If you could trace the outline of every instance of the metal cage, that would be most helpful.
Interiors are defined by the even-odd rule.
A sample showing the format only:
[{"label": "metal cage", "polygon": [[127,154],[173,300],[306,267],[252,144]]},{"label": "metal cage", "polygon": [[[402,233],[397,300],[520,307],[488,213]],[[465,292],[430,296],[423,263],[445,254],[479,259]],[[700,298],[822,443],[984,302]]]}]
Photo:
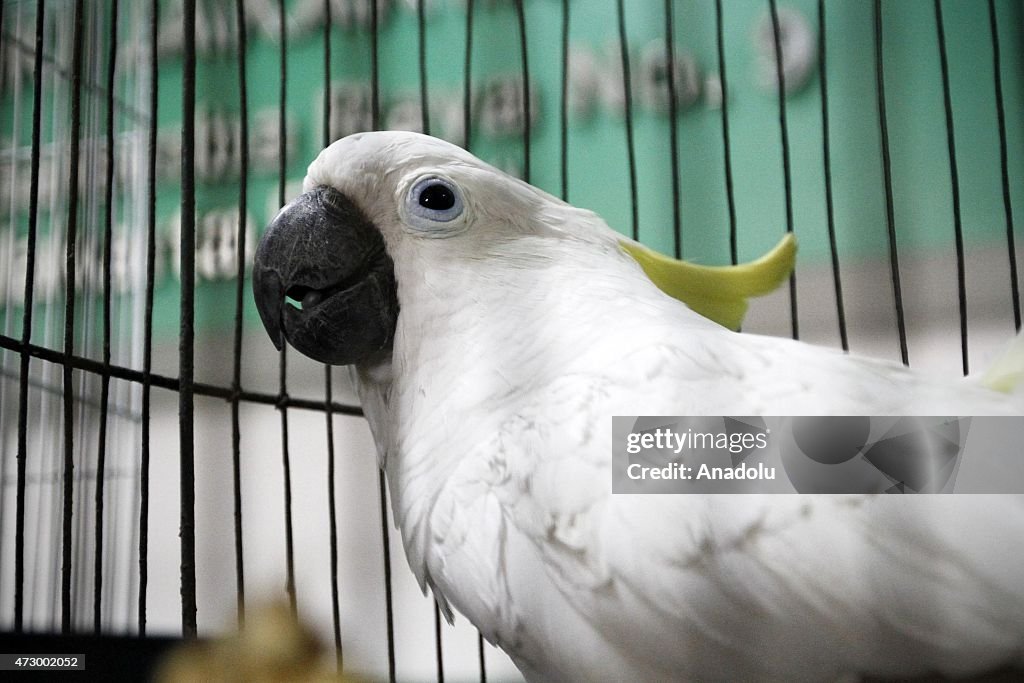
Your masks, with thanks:
[{"label": "metal cage", "polygon": [[[177,397],[180,633],[194,639],[197,626],[197,458],[211,457],[196,432],[197,401],[217,400],[229,409],[230,491],[235,614],[241,623],[247,602],[243,477],[246,459],[245,411],[254,406],[277,410],[286,598],[298,610],[293,512],[294,418],[299,411],[323,415],[327,506],[320,520],[330,557],[331,629],[339,668],[346,639],[340,607],[347,588],[339,583],[338,456],[352,447],[335,436],[339,418],[362,414],[334,372],[281,352],[261,387],[245,381],[253,351],[243,345],[249,300],[245,273],[252,247],[253,178],[283,206],[290,195],[295,149],[289,149],[290,87],[319,100],[313,146],[327,145],[351,126],[380,130],[396,120],[385,117],[380,56],[400,52],[417,65],[415,103],[402,120],[426,133],[458,130],[458,143],[501,162],[512,158],[521,176],[571,200],[574,100],[571,27],[594,8],[589,4],[516,0],[507,7],[471,0],[446,13],[445,29],[462,21],[462,34],[444,58],[461,65],[459,100],[439,124],[429,48],[446,41],[429,27],[435,4],[428,1],[260,2],[4,0],[0,3],[2,72],[0,178],[4,294],[0,390],[3,455],[0,494],[0,629],[8,631],[147,635],[152,520],[152,401],[156,391]],[[619,179],[625,181],[616,215],[624,231],[640,238],[646,160],[664,163],[668,206],[660,242],[678,256],[713,238],[734,264],[740,259],[743,219],[737,208],[737,150],[748,137],[737,137],[728,36],[730,2],[668,0],[657,6],[666,51],[661,61],[638,61],[627,28],[640,3],[609,0],[617,93]],[[813,9],[814,62],[814,130],[794,126],[791,96],[774,97],[778,175],[763,180],[781,190],[785,232],[801,232],[793,151],[796,138],[815,153],[801,163],[820,173],[822,267],[813,287],[826,283],[825,304],[806,304],[797,274],[773,310],[786,312],[786,334],[801,337],[801,305],[827,307],[838,346],[851,348],[842,235],[836,204],[848,180],[834,173],[837,112],[829,27],[836,4],[819,0],[800,4]],[[998,239],[1001,313],[1007,338],[1021,323],[1014,209],[1022,160],[1012,141],[1020,139],[1021,68],[1005,52],[1022,46],[1020,5],[989,0],[982,9],[987,31],[970,39],[985,42],[990,72],[977,76],[989,94],[984,125],[995,140],[986,157],[998,176]],[[872,300],[864,316],[883,316],[902,362],[911,362],[904,273],[890,118],[894,97],[886,54],[888,2],[870,6],[869,101],[861,103],[877,135],[884,213],[884,246],[885,300]],[[722,227],[695,228],[687,219],[684,171],[704,163],[681,154],[686,135],[677,123],[689,104],[684,60],[676,51],[680,12],[697,5],[714,22],[707,36],[714,79],[701,83],[710,104],[703,116],[717,127],[715,168]],[[949,45],[951,2],[924,5],[933,19],[944,133],[939,144],[949,166],[936,173],[952,209],[948,276],[957,298],[945,313],[958,335],[959,371],[973,370],[969,348],[969,231],[962,218],[964,130],[958,130]],[[489,49],[497,25],[517,47],[500,55],[517,76],[494,87],[508,125],[500,145],[479,142],[490,134],[475,107],[487,107],[473,78],[476,60]],[[217,271],[220,309],[231,318],[218,382],[196,375],[196,324],[211,296],[196,298],[204,270]],[[393,559],[384,473],[376,473],[380,577],[388,679],[397,679]],[[775,0],[757,6],[769,20],[770,90],[790,93],[784,58],[795,29]],[[206,65],[233,87],[217,94],[237,129],[197,105],[197,65],[218,40],[223,50]],[[234,188],[236,211],[223,210],[212,229],[199,220],[207,181],[220,172]],[[171,242],[162,237],[157,212],[170,206],[161,189],[168,181],[180,186],[180,232]],[[181,131],[176,145],[159,138],[170,89],[180,96]],[[445,627],[435,604],[431,637],[437,680],[445,678]],[[385,16],[404,12],[417,40],[383,42]],[[638,77],[664,111],[655,138],[649,112],[638,113]],[[315,51],[323,72],[296,83],[288,63],[297,48],[308,66]],[[257,117],[251,106],[254,87],[279,101],[275,118]],[[323,378],[323,389],[304,383],[296,396],[295,363]],[[474,655],[480,680],[487,680],[490,653],[478,636]],[[161,293],[161,262],[177,270],[178,291]],[[180,79],[161,73],[164,61],[179,63],[166,44],[180,46]],[[156,340],[162,326],[174,328],[178,351]],[[337,71],[349,73],[364,89],[338,89]],[[219,162],[202,147],[220,134]],[[554,40],[528,39],[541,21]],[[553,78],[538,83],[530,74],[548,64]],[[160,323],[167,307],[181,310],[176,322]],[[295,49],[289,25],[307,27]],[[160,176],[178,158],[175,180]],[[252,46],[253,30],[270,45]]]}]

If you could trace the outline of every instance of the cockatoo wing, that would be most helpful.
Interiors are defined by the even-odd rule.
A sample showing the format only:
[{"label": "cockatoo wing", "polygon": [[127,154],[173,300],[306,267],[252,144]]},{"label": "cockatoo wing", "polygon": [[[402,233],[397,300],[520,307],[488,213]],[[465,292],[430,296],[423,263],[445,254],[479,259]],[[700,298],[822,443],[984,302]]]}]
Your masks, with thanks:
[{"label": "cockatoo wing", "polygon": [[[934,382],[886,364],[797,347],[784,340],[730,335],[699,326],[687,330],[686,344],[638,352],[587,377],[581,368],[597,366],[580,357],[580,373],[566,372],[542,392],[540,405],[519,407],[492,444],[506,476],[495,505],[506,511],[506,544],[530,559],[511,559],[500,571],[512,612],[518,600],[547,604],[548,610],[523,608],[523,614],[552,613],[551,605],[563,606],[544,637],[520,646],[525,670],[557,671],[557,658],[573,662],[566,675],[606,681],[631,672],[693,680],[829,680],[841,674],[909,675],[935,671],[952,674],[983,670],[1020,658],[1024,648],[1024,498],[1013,496],[900,496],[610,495],[611,416],[618,414],[895,414],[913,408],[925,414],[982,414],[1008,411],[1007,400],[963,383]],[[558,594],[535,596],[537,571],[543,571]],[[585,642],[586,662],[567,655]]]}]

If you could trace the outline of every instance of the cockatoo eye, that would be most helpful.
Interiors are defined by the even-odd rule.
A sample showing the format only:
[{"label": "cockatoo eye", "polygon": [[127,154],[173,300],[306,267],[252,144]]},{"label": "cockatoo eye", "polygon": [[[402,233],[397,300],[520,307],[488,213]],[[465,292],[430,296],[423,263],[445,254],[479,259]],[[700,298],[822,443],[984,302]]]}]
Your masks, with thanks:
[{"label": "cockatoo eye", "polygon": [[447,228],[444,224],[449,223],[463,214],[464,206],[460,190],[455,184],[443,178],[435,177],[427,177],[416,182],[410,191],[407,201],[407,210],[412,227],[427,232],[438,232]]},{"label": "cockatoo eye", "polygon": [[447,211],[455,206],[455,193],[446,185],[438,182],[434,182],[429,184],[419,192],[419,205],[430,210],[440,212]]}]

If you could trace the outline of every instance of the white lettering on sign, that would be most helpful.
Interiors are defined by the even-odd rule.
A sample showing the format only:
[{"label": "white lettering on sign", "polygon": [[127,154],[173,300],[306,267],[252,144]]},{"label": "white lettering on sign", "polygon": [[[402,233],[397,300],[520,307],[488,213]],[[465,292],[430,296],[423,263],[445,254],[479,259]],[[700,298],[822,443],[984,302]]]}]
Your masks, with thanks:
[{"label": "white lettering on sign", "polygon": [[[519,74],[491,76],[473,90],[472,119],[488,137],[503,137],[521,134],[523,129],[522,80]],[[337,82],[331,86],[330,136],[332,140],[372,128],[371,90],[365,83]],[[460,145],[464,140],[464,126],[462,93],[434,90],[430,99],[431,133]],[[421,101],[418,93],[387,94],[381,103],[384,129],[422,131]],[[540,101],[537,83],[531,83],[531,126],[536,125],[540,117]],[[313,104],[322,114],[322,94],[317,94]]]},{"label": "white lettering on sign", "polygon": [[[196,217],[196,266],[197,282],[231,280],[237,276],[238,208],[224,208],[203,212]],[[59,225],[53,225],[50,233],[37,238],[34,295],[35,302],[46,303],[63,297],[65,282],[65,241]],[[111,288],[114,295],[139,290],[145,286],[145,260],[131,252],[140,238],[139,230],[132,234],[132,226],[124,224],[115,228],[111,245]],[[27,264],[27,235],[12,235],[9,225],[0,225],[0,244],[13,247],[13,259],[0,259],[0,301],[21,305],[24,297],[24,275]],[[176,213],[158,226],[154,277],[158,288],[168,273],[178,278],[180,271],[180,213]],[[76,288],[85,292],[90,279],[102,272],[103,247],[101,240],[81,240],[76,249]],[[252,260],[257,238],[253,218],[246,215],[246,246],[244,259],[247,273]],[[93,283],[87,288],[98,296],[101,290]]]},{"label": "white lettering on sign", "polygon": [[[219,184],[236,180],[239,174],[241,142],[241,123],[237,115],[200,108],[196,117],[195,157],[196,179],[203,184]],[[280,160],[278,111],[274,106],[254,113],[250,127],[250,174],[273,174],[278,172]],[[67,197],[67,170],[69,146],[66,140],[43,144],[40,148],[39,205],[46,208],[54,203],[61,204]],[[28,176],[32,148],[26,146],[14,147],[5,139],[0,144],[5,153],[0,159],[0,188],[10,188],[10,198],[16,211],[28,211],[30,183],[17,181]],[[171,124],[158,131],[156,154],[157,178],[165,182],[178,182],[181,170],[181,124]],[[115,195],[127,193],[144,151],[139,145],[138,133],[120,133],[115,139]],[[89,160],[80,167],[79,184],[80,190],[87,191],[89,179],[106,177],[105,137],[82,137],[81,144],[83,158]],[[295,117],[287,117],[286,130],[288,158],[293,159],[300,142],[301,122]]]},{"label": "white lettering on sign", "polygon": [[[777,10],[779,33],[779,46],[782,57],[782,71],[787,95],[796,92],[806,84],[817,63],[817,43],[815,35],[804,15],[794,8],[782,7]],[[766,92],[778,93],[778,66],[776,52],[775,32],[770,12],[766,12],[759,19],[754,30],[754,42],[757,55],[756,62],[756,75],[759,86]]]},{"label": "white lettering on sign", "polygon": [[[569,60],[569,108],[574,117],[584,118],[591,116],[599,106],[618,114],[624,112],[625,96],[621,57],[618,42],[609,42],[600,50],[578,45],[571,46]],[[667,50],[663,40],[653,40],[643,47],[638,55],[630,55],[631,64],[635,64],[632,83],[633,99],[642,107],[663,115],[668,113],[669,94],[668,85],[669,66]],[[689,53],[676,47],[674,57],[674,81],[677,113],[682,113],[695,104],[701,96],[703,76],[696,59]]]},{"label": "white lettering on sign", "polygon": [[[222,0],[199,0],[196,5],[196,46],[198,55],[234,53],[237,48],[238,36],[235,4]],[[249,0],[246,4],[246,26],[249,39],[254,37],[277,43],[280,37],[280,9],[277,0]],[[321,30],[326,21],[326,13],[323,0],[297,0],[286,10],[285,23],[288,37],[302,37]],[[183,29],[184,0],[172,0],[161,13],[159,20],[158,43],[160,55],[179,55],[184,50]],[[372,26],[371,0],[331,0],[331,24],[347,30],[369,30]],[[390,16],[391,0],[377,0],[378,26],[384,26]],[[125,44],[126,53],[130,53],[137,46]]]},{"label": "white lettering on sign", "polygon": [[[670,65],[665,41],[656,40],[649,43],[642,49],[637,77],[638,95],[643,106],[662,114],[668,114],[670,100],[669,83]],[[672,62],[672,81],[674,86],[676,111],[681,112],[690,108],[701,97],[701,73],[695,58],[690,53],[675,51]]]}]

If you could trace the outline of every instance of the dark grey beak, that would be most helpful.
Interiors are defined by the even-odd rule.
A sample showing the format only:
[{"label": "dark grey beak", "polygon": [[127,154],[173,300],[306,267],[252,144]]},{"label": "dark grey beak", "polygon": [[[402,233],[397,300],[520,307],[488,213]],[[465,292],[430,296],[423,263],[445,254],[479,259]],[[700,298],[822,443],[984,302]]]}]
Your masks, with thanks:
[{"label": "dark grey beak", "polygon": [[391,348],[398,314],[397,291],[392,260],[386,252],[383,238],[375,226],[349,198],[335,189],[321,186],[303,194],[283,209],[267,229],[256,251],[253,272],[254,297],[262,321],[275,346],[280,350],[286,340],[302,353],[318,361],[340,365],[358,363]]}]

